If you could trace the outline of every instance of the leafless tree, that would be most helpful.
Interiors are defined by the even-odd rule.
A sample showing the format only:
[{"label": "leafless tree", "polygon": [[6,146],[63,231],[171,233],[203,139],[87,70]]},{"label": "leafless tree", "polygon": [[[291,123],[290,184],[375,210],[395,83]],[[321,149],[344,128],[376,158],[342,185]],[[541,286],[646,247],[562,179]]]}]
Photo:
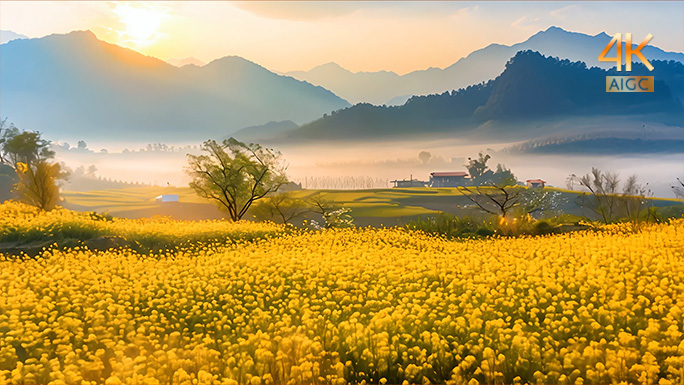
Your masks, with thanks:
[{"label": "leafless tree", "polygon": [[283,223],[292,223],[293,220],[302,216],[312,211],[311,203],[306,200],[298,199],[293,197],[291,193],[287,192],[271,194],[256,204],[255,207],[255,211],[262,216],[272,218],[277,218]]},{"label": "leafless tree", "polygon": [[589,194],[585,194],[579,197],[577,201],[578,205],[590,209],[600,216],[602,221],[606,223],[617,220],[621,218],[627,218],[633,221],[639,221],[645,208],[647,208],[648,204],[647,196],[652,195],[646,186],[639,185],[636,175],[630,176],[623,185],[622,190],[620,190],[620,179],[618,174],[613,172],[608,171],[604,172],[597,168],[592,168],[592,172],[578,178],[578,183],[589,191]]},{"label": "leafless tree", "polygon": [[671,185],[673,192],[678,199],[684,199],[684,182],[682,182],[678,177],[677,180],[679,184],[679,186],[675,185]]},{"label": "leafless tree", "polygon": [[522,188],[515,185],[514,181],[507,180],[500,183],[483,186],[466,187],[462,186],[458,187],[459,191],[476,206],[481,210],[487,213],[496,215],[505,218],[509,214],[510,210],[517,206],[521,203],[521,196]]}]

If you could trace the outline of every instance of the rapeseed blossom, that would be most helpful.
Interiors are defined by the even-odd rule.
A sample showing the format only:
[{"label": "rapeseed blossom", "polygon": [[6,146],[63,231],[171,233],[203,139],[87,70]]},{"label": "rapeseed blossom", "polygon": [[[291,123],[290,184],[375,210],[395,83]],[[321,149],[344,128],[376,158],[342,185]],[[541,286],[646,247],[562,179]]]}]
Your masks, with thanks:
[{"label": "rapeseed blossom", "polygon": [[[546,384],[607,383],[684,384],[684,221],[649,226],[636,234],[617,224],[601,231],[534,237],[454,241],[400,229],[343,229],[286,233],[266,239],[215,246],[201,245],[146,256],[127,249],[93,253],[87,249],[47,250],[35,259],[0,256],[0,384],[253,384],[355,383]],[[216,225],[170,222],[176,235]],[[146,221],[128,221],[127,231],[148,231]],[[17,213],[16,220],[31,222],[37,213]],[[50,227],[48,220],[33,222],[35,226]],[[222,231],[231,231],[228,222]]]}]

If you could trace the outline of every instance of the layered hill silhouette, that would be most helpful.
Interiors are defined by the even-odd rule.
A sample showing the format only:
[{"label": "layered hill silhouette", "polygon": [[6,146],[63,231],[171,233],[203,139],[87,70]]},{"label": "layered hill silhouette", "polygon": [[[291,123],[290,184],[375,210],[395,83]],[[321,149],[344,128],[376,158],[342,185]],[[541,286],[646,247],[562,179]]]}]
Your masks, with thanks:
[{"label": "layered hill silhouette", "polygon": [[425,96],[414,96],[401,106],[376,106],[366,103],[340,110],[290,132],[288,136],[292,139],[355,140],[374,138],[396,138],[423,135],[431,133],[457,133],[472,130],[485,122],[500,122],[504,125],[520,122],[559,117],[618,116],[646,114],[655,122],[679,126],[683,126],[682,87],[684,80],[684,66],[681,62],[652,60],[655,70],[650,72],[640,63],[633,63],[631,75],[655,76],[655,93],[606,93],[605,88],[605,75],[625,75],[612,69],[588,68],[585,63],[547,57],[535,51],[521,51],[508,61],[503,72],[496,79],[450,92]]},{"label": "layered hill silhouette", "polygon": [[228,139],[229,137],[233,137],[241,141],[248,142],[272,139],[280,136],[298,128],[298,125],[291,121],[286,121],[276,122],[272,121],[262,125],[246,127],[226,136],[221,139]]},{"label": "layered hill silhouette", "polygon": [[188,58],[177,59],[173,58],[171,59],[167,59],[166,62],[176,67],[182,67],[188,65],[192,65],[200,67],[206,65],[206,63],[196,58],[192,57],[186,57]]},{"label": "layered hill silhouette", "polygon": [[650,154],[680,154],[684,148],[684,139],[671,139],[667,140],[661,139],[621,138],[610,137],[606,138],[567,139],[569,138],[560,139],[544,142],[532,141],[506,148],[504,152],[513,153],[550,154],[566,153],[577,154]]},{"label": "layered hill silhouette", "polygon": [[[427,95],[465,87],[495,78],[504,70],[506,62],[518,52],[525,50],[533,50],[549,56],[584,62],[590,67],[595,66],[607,69],[611,67],[610,63],[598,62],[598,55],[610,41],[612,37],[603,32],[594,36],[567,31],[557,27],[552,27],[539,32],[523,42],[509,46],[497,44],[493,44],[474,52],[443,69],[435,68],[412,72],[401,76],[393,72],[351,72],[332,62],[316,67],[309,71],[293,71],[286,74],[311,83],[322,86],[352,103],[365,102],[378,105],[389,104],[403,104],[407,95]],[[657,47],[648,44],[642,51],[649,60],[684,61],[684,54],[664,51]],[[637,45],[644,36],[634,36]],[[614,56],[615,46],[610,55]]]},{"label": "layered hill silhouette", "polygon": [[201,67],[189,65],[178,68],[162,61],[119,46],[100,41],[90,31],[80,31],[62,35],[52,35],[39,39],[13,40],[1,46],[0,68],[0,92],[2,96],[2,115],[23,129],[40,131],[50,138],[80,138],[130,141],[143,140],[202,140],[212,137],[217,138],[247,126],[263,124],[270,121],[292,121],[300,124],[312,121],[327,112],[349,106],[349,103],[323,88],[285,76],[278,75],[252,62],[236,56],[224,57]]},{"label": "layered hill silhouette", "polygon": [[12,40],[19,39],[24,39],[28,38],[27,36],[8,30],[0,30],[0,44],[3,44]]}]

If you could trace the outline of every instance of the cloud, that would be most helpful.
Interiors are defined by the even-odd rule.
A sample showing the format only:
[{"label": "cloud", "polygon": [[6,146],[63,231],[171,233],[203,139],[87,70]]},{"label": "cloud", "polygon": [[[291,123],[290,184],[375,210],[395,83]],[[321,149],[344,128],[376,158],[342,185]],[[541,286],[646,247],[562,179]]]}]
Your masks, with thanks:
[{"label": "cloud", "polygon": [[235,7],[251,13],[257,16],[265,18],[292,20],[300,21],[307,20],[315,20],[338,17],[355,12],[363,8],[367,8],[370,4],[363,4],[363,2],[347,2],[327,1],[323,2],[313,1],[278,1],[274,2],[248,1],[238,1],[231,4]]},{"label": "cloud", "polygon": [[524,22],[527,18],[527,16],[524,16],[516,20],[512,23],[511,24],[512,27],[518,28],[520,24]]},{"label": "cloud", "polygon": [[578,9],[578,5],[570,5],[554,10],[553,10],[548,13],[553,17],[557,19],[566,19],[567,13],[572,10]]},{"label": "cloud", "polygon": [[456,11],[451,13],[450,16],[452,18],[459,18],[463,16],[469,16],[477,12],[478,11],[478,7],[476,4],[475,6],[469,7],[465,7],[457,9]]},{"label": "cloud", "polygon": [[272,1],[268,2],[256,1],[237,1],[229,4],[237,8],[263,18],[299,21],[310,21],[336,18],[356,13],[363,13],[378,18],[393,18],[397,17],[410,18],[428,17],[435,16],[440,17],[451,16],[455,17],[472,14],[478,11],[478,5],[463,6],[465,2],[401,1],[397,2],[391,1]]},{"label": "cloud", "polygon": [[511,27],[518,29],[525,29],[523,30],[532,29],[539,29],[537,25],[540,20],[540,18],[539,17],[531,18],[527,16],[524,16],[517,19],[513,22],[511,23]]}]

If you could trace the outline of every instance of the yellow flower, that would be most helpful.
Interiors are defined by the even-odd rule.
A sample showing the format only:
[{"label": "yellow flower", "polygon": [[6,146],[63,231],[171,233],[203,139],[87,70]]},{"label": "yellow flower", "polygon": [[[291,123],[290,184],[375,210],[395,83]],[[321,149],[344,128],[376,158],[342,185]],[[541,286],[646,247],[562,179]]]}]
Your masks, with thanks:
[{"label": "yellow flower", "polygon": [[[317,232],[283,232],[277,225],[215,221],[186,222],[164,219],[95,221],[81,214],[59,209],[46,214],[13,202],[0,205],[0,237],[68,226],[156,239],[188,239],[184,247],[142,255],[126,249],[93,252],[84,248],[46,251],[36,258],[17,258],[0,254],[0,383],[46,383],[242,384],[422,382],[427,381],[458,384],[499,383],[508,377],[515,383],[684,383],[684,346],[682,324],[684,301],[684,220],[651,226],[634,233],[614,224],[597,231],[539,237],[453,241],[399,229],[345,229]],[[254,234],[272,234],[268,239]]]}]

